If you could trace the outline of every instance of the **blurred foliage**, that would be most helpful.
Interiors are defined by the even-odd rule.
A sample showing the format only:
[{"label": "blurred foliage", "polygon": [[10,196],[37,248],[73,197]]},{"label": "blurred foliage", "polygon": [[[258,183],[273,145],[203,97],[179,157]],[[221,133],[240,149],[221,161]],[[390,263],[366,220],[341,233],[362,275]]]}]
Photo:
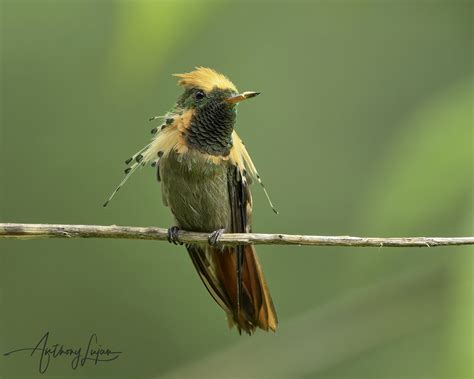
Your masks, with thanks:
[{"label": "blurred foliage", "polygon": [[[263,96],[240,106],[237,126],[281,214],[275,217],[258,187],[254,187],[254,231],[338,235],[473,235],[473,229],[473,6],[471,2],[336,2],[98,1],[0,0],[1,64],[0,171],[0,221],[171,226],[170,212],[163,207],[153,171],[146,167],[130,181],[107,210],[100,206],[121,177],[122,161],[150,138],[148,117],[167,112],[180,92],[171,73],[187,71],[198,65],[212,66],[228,75],[241,90],[263,90]],[[54,360],[47,374],[59,377],[129,377],[388,378],[473,378],[473,248],[398,249],[257,247],[282,324],[276,335],[260,333],[247,339],[227,330],[225,316],[202,287],[184,248],[146,241],[70,240],[0,241],[1,283],[0,347],[3,351],[32,344],[47,331],[63,344],[84,344],[92,331],[98,334],[102,344],[125,353],[115,362],[71,370],[68,360]],[[36,378],[37,360],[17,355],[0,359],[0,376],[7,378]]]}]

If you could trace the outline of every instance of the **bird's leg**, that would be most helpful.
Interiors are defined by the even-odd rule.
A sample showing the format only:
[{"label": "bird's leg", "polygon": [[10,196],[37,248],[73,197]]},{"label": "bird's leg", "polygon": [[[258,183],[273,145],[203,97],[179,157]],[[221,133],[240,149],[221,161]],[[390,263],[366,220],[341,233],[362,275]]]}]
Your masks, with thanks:
[{"label": "bird's leg", "polygon": [[213,231],[210,235],[209,234],[208,241],[209,245],[214,246],[218,245],[220,237],[224,233],[225,229],[224,228]]},{"label": "bird's leg", "polygon": [[169,228],[167,233],[168,235],[168,241],[176,245],[178,244],[183,245],[183,243],[179,240],[178,233],[178,231],[181,229],[177,226],[173,226]]}]

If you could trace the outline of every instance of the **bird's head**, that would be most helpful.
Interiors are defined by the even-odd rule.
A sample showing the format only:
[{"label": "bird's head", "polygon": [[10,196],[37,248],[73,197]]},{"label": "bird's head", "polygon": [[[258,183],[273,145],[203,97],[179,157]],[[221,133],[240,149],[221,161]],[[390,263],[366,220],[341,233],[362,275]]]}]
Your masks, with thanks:
[{"label": "bird's head", "polygon": [[256,96],[260,94],[259,92],[249,91],[239,93],[236,87],[228,78],[212,69],[203,67],[197,67],[194,71],[187,73],[173,75],[180,78],[178,83],[184,87],[185,91],[179,100],[180,104],[188,108],[205,108],[211,104],[221,103],[230,107],[233,107],[242,101]]},{"label": "bird's head", "polygon": [[251,91],[239,93],[233,83],[223,75],[210,68],[198,67],[192,72],[174,75],[180,78],[179,83],[185,90],[178,100],[177,106],[184,111],[192,111],[192,116],[186,128],[185,138],[189,147],[195,148],[204,153],[215,155],[227,155],[232,147],[232,139],[231,135],[234,127],[236,115],[236,106],[242,101],[256,96],[260,93]]}]

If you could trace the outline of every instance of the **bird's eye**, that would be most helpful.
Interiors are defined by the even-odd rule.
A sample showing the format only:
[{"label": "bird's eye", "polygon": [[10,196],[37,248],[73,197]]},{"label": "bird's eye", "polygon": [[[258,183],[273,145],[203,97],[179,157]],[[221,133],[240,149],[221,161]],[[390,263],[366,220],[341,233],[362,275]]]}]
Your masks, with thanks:
[{"label": "bird's eye", "polygon": [[197,100],[201,100],[205,97],[205,93],[202,91],[197,91],[195,95],[195,99]]}]

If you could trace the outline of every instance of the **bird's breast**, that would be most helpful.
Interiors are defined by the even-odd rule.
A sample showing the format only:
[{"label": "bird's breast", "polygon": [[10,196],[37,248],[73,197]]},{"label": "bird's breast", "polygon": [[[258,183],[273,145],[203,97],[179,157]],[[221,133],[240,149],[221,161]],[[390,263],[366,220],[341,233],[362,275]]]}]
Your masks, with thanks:
[{"label": "bird's breast", "polygon": [[211,161],[198,151],[190,149],[187,153],[183,154],[172,152],[162,158],[159,167],[162,186],[163,198],[165,204],[169,206],[179,226],[184,229],[205,232],[210,232],[222,228],[229,228],[231,223],[230,210],[230,204],[228,192],[228,163],[224,161],[220,163],[215,163]]}]

